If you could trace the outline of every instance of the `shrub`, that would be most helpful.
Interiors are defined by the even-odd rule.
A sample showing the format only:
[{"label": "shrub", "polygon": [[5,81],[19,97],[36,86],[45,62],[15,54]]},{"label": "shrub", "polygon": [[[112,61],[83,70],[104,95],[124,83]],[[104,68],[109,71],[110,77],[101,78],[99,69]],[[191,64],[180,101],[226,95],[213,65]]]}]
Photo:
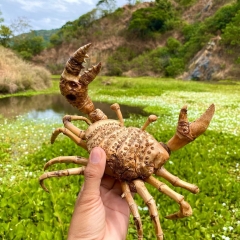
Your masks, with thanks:
[{"label": "shrub", "polygon": [[170,58],[169,65],[165,68],[166,72],[166,75],[171,77],[175,77],[180,74],[183,73],[185,66],[185,65],[182,59],[176,58],[172,58],[171,60]]},{"label": "shrub", "polygon": [[[177,20],[176,15],[172,6],[168,1],[165,1],[159,0],[154,7],[151,7],[139,9],[132,14],[132,18],[129,24],[128,31],[130,35],[131,36],[135,36],[141,38],[141,39],[153,37],[155,32],[163,33],[168,30],[172,29],[173,24],[172,21]],[[170,22],[168,21],[171,20]]]},{"label": "shrub", "polygon": [[195,0],[175,0],[175,2],[176,2],[180,5],[186,7],[188,7],[192,5],[197,1]]},{"label": "shrub", "polygon": [[158,74],[163,73],[163,70],[166,65],[168,65],[169,55],[168,49],[165,47],[161,48],[158,48],[151,51],[146,52],[138,56],[132,60],[129,64],[129,68],[132,69],[140,75],[147,75],[150,73],[149,72]]},{"label": "shrub", "polygon": [[117,48],[115,52],[107,59],[107,67],[108,73],[106,74],[110,75],[121,76],[124,71],[128,70],[128,62],[132,60],[137,54],[136,50],[130,47],[126,47],[120,46],[122,47]]},{"label": "shrub", "polygon": [[35,90],[42,89],[49,87],[51,84],[50,72],[42,67],[38,67],[31,64],[25,62],[19,58],[10,50],[0,46],[0,65],[1,69],[0,76],[0,93],[12,93],[26,90],[31,89]]},{"label": "shrub", "polygon": [[172,37],[170,37],[169,39],[168,37],[167,43],[166,45],[169,51],[170,52],[176,54],[178,51],[181,45],[181,43],[176,39]]},{"label": "shrub", "polygon": [[215,14],[215,15],[207,19],[205,23],[205,27],[203,30],[208,32],[211,31],[211,33],[217,33],[217,31],[223,31],[230,22],[240,8],[240,4],[234,4],[230,5],[227,5],[219,9]]},{"label": "shrub", "polygon": [[111,57],[109,57],[108,60],[108,70],[107,75],[112,76],[121,76],[123,72],[122,70],[122,66],[121,66],[120,62],[119,62],[115,60]]},{"label": "shrub", "polygon": [[227,25],[223,32],[225,32],[222,35],[222,41],[226,44],[228,44],[234,46],[240,46],[240,30],[239,26],[240,18],[240,11],[237,12],[237,13],[230,23],[228,24]]},{"label": "shrub", "polygon": [[46,65],[46,68],[53,74],[61,74],[63,70],[63,64],[51,63],[50,63]]},{"label": "shrub", "polygon": [[27,51],[22,51],[18,53],[20,57],[21,56],[23,59],[27,60],[31,60],[33,55],[29,52]]}]

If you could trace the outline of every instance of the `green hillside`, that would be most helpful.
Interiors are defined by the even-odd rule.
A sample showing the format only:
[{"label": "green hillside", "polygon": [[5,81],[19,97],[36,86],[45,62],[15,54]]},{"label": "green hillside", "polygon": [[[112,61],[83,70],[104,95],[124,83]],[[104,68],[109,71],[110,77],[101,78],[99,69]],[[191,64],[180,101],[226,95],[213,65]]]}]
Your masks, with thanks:
[{"label": "green hillside", "polygon": [[59,30],[57,29],[54,29],[50,30],[33,30],[33,32],[35,36],[39,36],[43,38],[44,41],[44,45],[47,46],[49,44],[51,36],[57,32]]},{"label": "green hillside", "polygon": [[[238,67],[240,60],[238,53],[240,49],[240,43],[239,39],[240,5],[240,1],[223,1],[215,0],[207,2],[205,1],[190,1],[178,0],[172,1],[158,0],[154,2],[146,2],[133,5],[126,5],[109,14],[99,15],[99,11],[95,9],[88,13],[81,16],[74,21],[68,22],[49,38],[53,48],[58,50],[54,52],[50,49],[33,60],[43,64],[55,73],[60,73],[62,66],[71,53],[81,46],[89,42],[93,42],[93,50],[96,56],[90,62],[101,60],[103,64],[103,74],[108,75],[112,75],[141,76],[145,75],[174,77],[198,80],[215,80],[228,78],[233,79],[238,79],[239,72]],[[200,55],[202,59],[199,66],[191,66]]]}]

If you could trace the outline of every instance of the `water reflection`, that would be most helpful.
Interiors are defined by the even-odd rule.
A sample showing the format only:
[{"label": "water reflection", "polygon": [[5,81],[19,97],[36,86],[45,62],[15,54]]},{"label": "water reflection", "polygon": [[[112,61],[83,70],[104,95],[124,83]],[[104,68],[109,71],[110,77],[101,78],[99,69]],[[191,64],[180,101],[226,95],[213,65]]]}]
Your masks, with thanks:
[{"label": "water reflection", "polygon": [[[81,115],[81,113],[75,108],[70,105],[62,95],[57,94],[55,95],[40,95],[27,97],[23,96],[19,97],[12,97],[0,99],[0,114],[5,118],[13,118],[20,115],[24,115],[29,118],[34,119],[51,119],[62,118],[65,114],[76,115]],[[132,107],[124,105],[121,105],[121,110],[124,118],[128,118],[130,114],[147,115],[141,108],[137,107]],[[101,109],[109,118],[116,119],[116,115],[110,108],[111,104],[96,102],[94,102],[95,107]]]}]

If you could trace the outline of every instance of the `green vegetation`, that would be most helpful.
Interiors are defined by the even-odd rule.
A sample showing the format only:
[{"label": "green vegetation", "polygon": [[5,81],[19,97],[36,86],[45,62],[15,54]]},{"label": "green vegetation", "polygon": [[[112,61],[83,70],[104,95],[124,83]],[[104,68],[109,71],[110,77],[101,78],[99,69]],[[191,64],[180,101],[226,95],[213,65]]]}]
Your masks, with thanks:
[{"label": "green vegetation", "polygon": [[[200,194],[193,195],[185,190],[171,186],[175,191],[183,195],[193,208],[193,216],[187,218],[174,221],[164,219],[164,216],[177,211],[179,206],[173,201],[148,185],[146,185],[156,201],[164,234],[166,239],[191,240],[203,240],[238,239],[240,234],[240,217],[239,194],[240,190],[239,177],[239,162],[240,158],[239,139],[240,134],[239,95],[240,88],[239,84],[226,81],[221,84],[209,84],[185,81],[178,81],[170,79],[99,77],[90,85],[89,94],[93,100],[124,104],[143,107],[149,114],[155,114],[159,117],[158,121],[150,125],[147,130],[159,141],[167,142],[174,133],[179,111],[184,104],[188,104],[188,114],[190,122],[195,119],[212,103],[216,103],[216,112],[208,130],[202,136],[179,151],[173,152],[170,159],[165,165],[168,170],[182,179],[200,186]],[[1,162],[0,167],[0,238],[4,240],[17,239],[37,239],[41,240],[56,239],[66,239],[68,228],[77,194],[84,180],[82,176],[72,176],[65,178],[47,180],[46,185],[50,190],[50,194],[45,193],[39,186],[38,178],[43,172],[43,166],[49,159],[62,155],[78,155],[87,157],[89,155],[62,134],[53,145],[48,142],[53,129],[62,126],[61,120],[57,121],[53,119],[30,120],[20,116],[15,119],[0,119],[1,130],[0,137],[1,142],[0,149]],[[155,239],[154,230],[147,210],[142,200],[136,194],[136,199],[143,222],[145,239]],[[125,119],[125,125],[141,127],[147,118],[133,115],[129,119]],[[137,238],[132,217],[127,238],[132,240]],[[77,167],[71,164],[53,165],[50,170]],[[76,122],[77,126],[86,130],[86,123]],[[57,81],[54,81],[52,91],[58,91]],[[110,82],[108,86],[103,85],[104,80]]]},{"label": "green vegetation", "polygon": [[144,8],[137,10],[133,13],[127,30],[129,33],[131,38],[133,37],[141,39],[152,38],[154,37],[154,34],[159,33],[163,33],[169,30],[173,30],[174,22],[176,22],[177,18],[176,16],[177,14],[170,2],[162,0],[158,0],[157,4],[153,7]]},{"label": "green vegetation", "polygon": [[0,47],[0,68],[1,66],[0,73],[0,94],[7,93],[13,93],[27,90],[31,89],[34,90],[38,90],[50,87],[51,83],[50,74],[47,70],[42,67],[36,66],[25,62],[21,59],[16,56],[12,51],[1,46]]},{"label": "green vegetation", "polygon": [[4,47],[8,46],[9,40],[10,42],[10,38],[12,34],[12,30],[8,27],[2,24],[4,22],[4,18],[1,17],[2,13],[0,9],[0,45],[4,46]]},{"label": "green vegetation", "polygon": [[[235,58],[236,63],[240,62],[238,54],[240,45],[239,42],[240,29],[239,27],[240,5],[239,1],[222,7],[211,17],[207,18],[203,21],[196,21],[190,25],[182,20],[180,14],[169,1],[164,1],[160,0],[148,8],[143,8],[138,10],[133,13],[127,29],[129,39],[156,40],[161,39],[163,33],[172,30],[176,30],[180,29],[180,32],[183,37],[181,42],[171,37],[166,42],[165,46],[154,49],[147,49],[142,47],[141,51],[137,48],[131,47],[131,54],[133,58],[124,60],[125,54],[120,46],[109,58],[107,66],[109,75],[120,75],[125,71],[133,70],[137,75],[148,75],[150,71],[154,74],[160,74],[164,76],[176,77],[185,71],[186,67],[197,52],[201,50],[212,37],[222,32],[222,45],[225,50]],[[175,1],[187,7],[195,1]],[[181,10],[184,12],[185,8]]]},{"label": "green vegetation", "polygon": [[41,36],[36,36],[34,32],[33,32],[26,34],[22,34],[18,36],[16,36],[11,39],[12,45],[12,47],[11,48],[17,52],[19,56],[26,60],[31,60],[33,56],[39,54],[44,48],[43,41],[43,37]]},{"label": "green vegetation", "polygon": [[65,24],[50,38],[50,42],[55,46],[61,44],[62,42],[66,42],[68,43],[73,40],[76,39],[83,34],[83,31],[86,31],[89,26],[97,19],[96,9],[93,9],[93,10],[81,16],[77,19],[74,21],[70,21]]},{"label": "green vegetation", "polygon": [[[110,20],[119,21],[123,12],[123,9],[119,8],[114,12],[112,14],[111,11],[106,11],[102,10],[103,12],[103,16],[99,16],[99,9],[94,9],[89,12],[85,14],[84,14],[77,19],[73,21],[70,21],[63,25],[56,33],[51,36],[50,41],[51,45],[54,47],[58,46],[64,43],[73,43],[77,41],[79,45],[79,41],[85,42],[88,41],[92,42],[94,38],[95,41],[99,41],[99,37],[105,34],[103,30],[99,27],[102,24],[99,22],[107,16]],[[107,38],[107,36],[104,37]]]},{"label": "green vegetation", "polygon": [[49,47],[50,41],[51,38],[53,34],[54,34],[59,30],[57,29],[54,29],[50,30],[34,30],[32,31],[35,36],[39,36],[43,38],[44,42],[43,43],[44,47]]},{"label": "green vegetation", "polygon": [[[43,36],[45,37],[46,34],[43,34],[48,31],[29,31],[31,27],[28,22],[28,20],[23,17],[19,17],[10,25],[12,26],[7,26],[3,24],[1,24],[3,22],[4,24],[4,19],[0,18],[0,45],[10,48],[17,52],[19,56],[26,60],[31,60],[33,56],[38,54],[49,44],[46,44],[46,37],[44,40]],[[53,30],[47,32],[49,32],[50,33],[55,31]],[[0,16],[2,14],[0,10]]]},{"label": "green vegetation", "polygon": [[[235,14],[230,23],[229,21],[227,25],[226,23],[226,26],[223,32],[224,32],[222,36],[223,43],[227,46],[228,46],[228,52],[232,54],[234,54],[234,52],[238,52],[240,47],[240,32],[239,28],[240,16],[240,9],[238,9],[238,11],[233,13]],[[236,54],[236,57],[235,59],[239,65],[240,62],[240,58],[238,54]]]}]

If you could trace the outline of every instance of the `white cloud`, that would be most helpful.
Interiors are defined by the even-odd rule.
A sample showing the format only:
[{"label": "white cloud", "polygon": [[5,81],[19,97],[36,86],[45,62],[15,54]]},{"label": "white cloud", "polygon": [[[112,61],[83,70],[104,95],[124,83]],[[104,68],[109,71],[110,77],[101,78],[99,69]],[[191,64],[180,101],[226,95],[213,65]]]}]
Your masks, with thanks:
[{"label": "white cloud", "polygon": [[[0,0],[0,9],[2,13],[2,17],[4,18],[4,22],[8,27],[11,23],[11,22],[19,17],[23,17],[29,20],[30,24],[34,30],[44,29],[47,30],[57,28],[59,28],[69,21],[73,21],[75,20],[84,14],[92,10],[96,5],[99,0]],[[119,6],[127,3],[127,0],[117,0],[117,5]]]},{"label": "white cloud", "polygon": [[92,0],[64,0],[64,2],[69,3],[75,3],[79,4],[86,3],[90,5],[94,5],[94,4]]},{"label": "white cloud", "polygon": [[11,2],[15,2],[19,4],[20,4],[22,9],[28,11],[35,11],[35,10],[44,6],[44,1],[35,1],[27,0],[29,1],[25,0],[11,0]]},{"label": "white cloud", "polygon": [[87,4],[91,6],[94,6],[94,4],[92,0],[47,0],[39,0],[35,1],[29,0],[9,0],[13,3],[15,3],[20,4],[20,8],[26,11],[31,12],[36,12],[44,10],[51,11],[49,10],[64,12],[69,11],[71,7],[71,5],[75,5],[72,7],[76,7],[76,4],[80,6],[80,5],[84,5]]}]

